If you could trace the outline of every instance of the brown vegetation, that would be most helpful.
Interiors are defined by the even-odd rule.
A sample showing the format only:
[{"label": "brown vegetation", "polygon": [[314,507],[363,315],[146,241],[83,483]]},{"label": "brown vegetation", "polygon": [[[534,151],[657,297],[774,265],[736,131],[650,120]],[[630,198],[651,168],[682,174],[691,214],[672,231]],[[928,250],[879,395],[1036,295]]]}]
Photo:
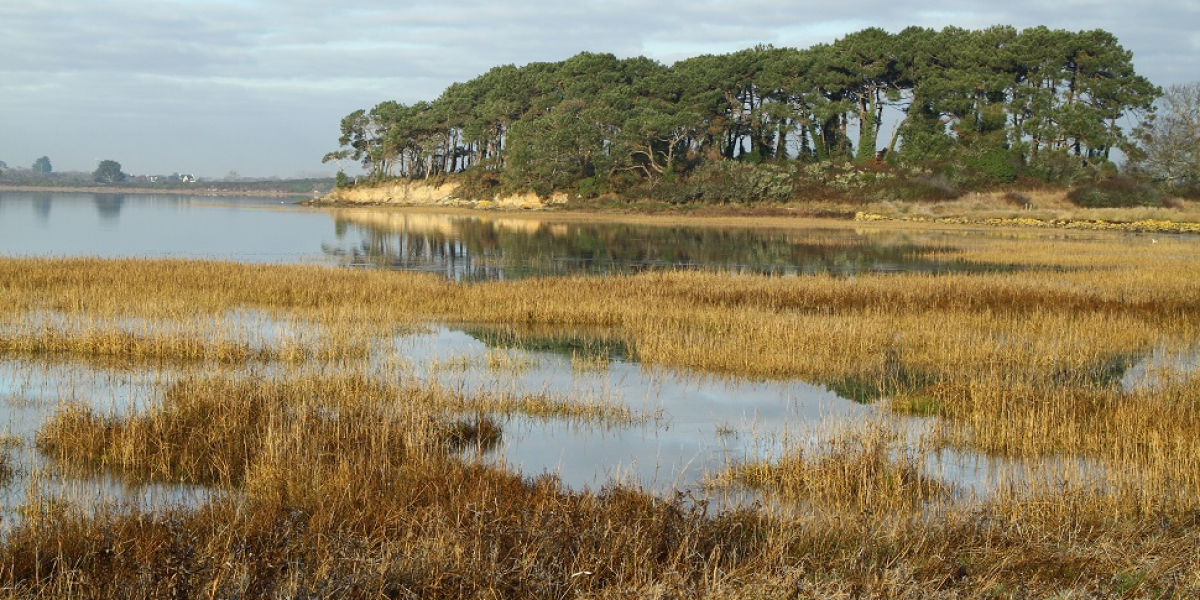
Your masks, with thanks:
[{"label": "brown vegetation", "polygon": [[[1015,272],[941,276],[925,275],[762,277],[696,273],[662,273],[602,279],[547,279],[464,285],[413,274],[184,261],[107,261],[92,259],[0,259],[0,353],[91,360],[119,355],[146,363],[177,358],[224,366],[216,375],[191,374],[163,383],[157,405],[122,417],[68,404],[42,428],[37,444],[63,469],[78,473],[106,470],[129,480],[205,482],[221,492],[200,505],[152,512],[113,505],[95,511],[31,495],[0,549],[0,581],[11,596],[524,598],[607,597],[813,598],[824,597],[1193,597],[1200,589],[1200,403],[1194,363],[1200,331],[1200,248],[1190,239],[1013,231],[1005,239],[964,235],[953,251],[960,260],[1020,267]],[[472,460],[461,448],[495,443],[504,425],[493,417],[513,412],[620,425],[638,418],[606,403],[545,397],[465,396],[414,383],[397,370],[365,360],[397,334],[431,321],[607,327],[643,363],[754,377],[808,379],[864,401],[884,400],[898,413],[936,417],[937,426],[916,445],[885,423],[829,433],[820,453],[794,448],[777,462],[737,464],[713,479],[761,488],[765,505],[720,510],[688,494],[665,499],[617,485],[600,491],[565,490],[553,477],[527,479]],[[941,449],[980,452],[1019,464],[994,493],[973,498],[923,467]],[[276,341],[252,338],[229,315],[260,310],[282,322],[303,324],[307,333]],[[1173,357],[1140,381],[1127,380],[1129,367],[1150,356]],[[499,353],[488,360],[500,375],[521,368]],[[96,332],[153,342],[92,343]],[[859,225],[892,236],[907,226]],[[580,358],[580,369],[604,367]]]}]

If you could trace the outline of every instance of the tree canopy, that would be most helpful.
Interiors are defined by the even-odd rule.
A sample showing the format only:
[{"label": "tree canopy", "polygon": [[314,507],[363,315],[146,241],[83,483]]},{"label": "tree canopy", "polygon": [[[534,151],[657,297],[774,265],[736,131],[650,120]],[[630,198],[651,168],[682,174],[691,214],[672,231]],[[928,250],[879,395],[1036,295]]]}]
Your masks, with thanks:
[{"label": "tree canopy", "polygon": [[1175,188],[1186,187],[1194,189],[1200,187],[1200,81],[1188,84],[1168,87],[1162,99],[1160,110],[1140,125],[1136,132],[1143,150],[1134,156],[1134,166],[1148,173],[1153,179]]},{"label": "tree canopy", "polygon": [[34,173],[43,174],[47,174],[51,173],[53,169],[50,160],[47,156],[42,156],[35,160],[31,168]]},{"label": "tree canopy", "polygon": [[126,178],[126,174],[122,172],[120,163],[113,160],[102,160],[93,173],[93,177],[96,182],[109,183],[123,182]]},{"label": "tree canopy", "polygon": [[469,170],[490,172],[511,187],[544,192],[670,179],[718,162],[781,163],[864,163],[881,160],[917,163],[957,158],[970,159],[1004,177],[1053,154],[1088,165],[1107,162],[1113,149],[1129,149],[1134,142],[1121,126],[1124,116],[1150,111],[1161,91],[1134,71],[1132,57],[1109,32],[999,26],[981,30],[908,28],[894,34],[874,27],[807,49],[760,46],[729,54],[696,56],[667,66],[647,58],[585,52],[560,62],[499,66],[469,81],[450,85],[439,98],[410,105],[389,101],[348,114],[341,122],[340,149],[325,156],[326,160],[356,160],[374,176],[427,177]]}]

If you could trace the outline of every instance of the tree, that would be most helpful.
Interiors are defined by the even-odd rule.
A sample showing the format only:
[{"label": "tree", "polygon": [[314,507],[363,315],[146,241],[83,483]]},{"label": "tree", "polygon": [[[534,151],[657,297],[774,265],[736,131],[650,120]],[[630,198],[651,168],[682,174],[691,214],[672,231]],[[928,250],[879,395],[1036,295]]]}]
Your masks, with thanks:
[{"label": "tree", "polygon": [[126,180],[126,174],[122,172],[120,163],[112,160],[102,160],[96,169],[93,173],[94,181],[104,183],[114,183]]},{"label": "tree", "polygon": [[[611,54],[584,52],[563,61],[499,66],[469,81],[450,85],[438,99],[408,105],[389,100],[343,118],[339,150],[326,154],[325,161],[357,160],[375,177],[421,178],[470,170],[497,172],[508,187],[539,192],[630,185],[639,178],[650,183],[687,176],[711,162],[872,161],[882,151],[912,165],[952,160],[1002,181],[1060,158],[1080,168],[1105,166],[1113,148],[1130,153],[1130,140],[1119,124],[1125,117],[1148,110],[1160,91],[1132,70],[1132,55],[1105,31],[1068,32],[1040,27],[1024,30],[1001,25],[983,30],[908,28],[896,35],[875,27],[809,49],[757,47],[725,55],[702,55],[667,66],[643,57],[620,59]],[[904,113],[889,133],[882,131],[887,107]]]},{"label": "tree", "polygon": [[50,160],[47,156],[42,156],[34,162],[31,169],[34,173],[43,174],[48,174],[52,172],[52,166]]},{"label": "tree", "polygon": [[1170,187],[1200,186],[1200,81],[1188,84],[1171,86],[1165,92],[1161,100],[1158,113],[1152,115],[1134,131],[1140,145],[1140,151],[1134,157],[1130,165]]}]

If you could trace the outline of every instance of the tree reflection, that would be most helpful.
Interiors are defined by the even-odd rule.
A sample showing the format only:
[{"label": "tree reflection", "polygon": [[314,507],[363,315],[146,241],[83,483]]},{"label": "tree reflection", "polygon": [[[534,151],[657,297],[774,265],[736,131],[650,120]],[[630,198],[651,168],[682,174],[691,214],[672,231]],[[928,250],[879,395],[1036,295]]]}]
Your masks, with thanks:
[{"label": "tree reflection", "polygon": [[101,221],[107,223],[112,223],[118,220],[120,215],[121,210],[126,198],[124,194],[93,194],[93,202]]},{"label": "tree reflection", "polygon": [[1002,267],[965,263],[952,258],[959,251],[945,242],[914,240],[902,235],[879,237],[842,229],[781,230],[705,227],[661,226],[620,223],[566,223],[525,219],[354,211],[344,211],[333,215],[339,240],[349,229],[357,232],[362,240],[356,247],[325,247],[325,252],[353,265],[439,273],[454,280],[504,279],[545,276],[629,274],[648,270],[697,269],[778,275],[828,273],[840,275],[882,271],[956,272],[998,269]]}]

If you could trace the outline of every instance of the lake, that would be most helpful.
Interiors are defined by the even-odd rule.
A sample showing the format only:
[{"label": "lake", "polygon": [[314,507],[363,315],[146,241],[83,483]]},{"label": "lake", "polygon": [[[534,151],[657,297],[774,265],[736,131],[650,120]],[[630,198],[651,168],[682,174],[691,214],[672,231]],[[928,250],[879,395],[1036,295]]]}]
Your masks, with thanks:
[{"label": "lake", "polygon": [[763,229],[578,222],[518,213],[454,215],[362,208],[329,210],[304,207],[274,198],[218,198],[198,196],[0,192],[0,256],[178,257],[253,262],[318,263],[439,273],[455,280],[505,279],[553,275],[607,275],[658,269],[709,269],[730,272],[789,274],[825,272],[844,275],[882,271],[949,272],[991,270],[1003,268],[956,260],[953,238],[935,232],[882,235],[869,230],[837,229]]}]

